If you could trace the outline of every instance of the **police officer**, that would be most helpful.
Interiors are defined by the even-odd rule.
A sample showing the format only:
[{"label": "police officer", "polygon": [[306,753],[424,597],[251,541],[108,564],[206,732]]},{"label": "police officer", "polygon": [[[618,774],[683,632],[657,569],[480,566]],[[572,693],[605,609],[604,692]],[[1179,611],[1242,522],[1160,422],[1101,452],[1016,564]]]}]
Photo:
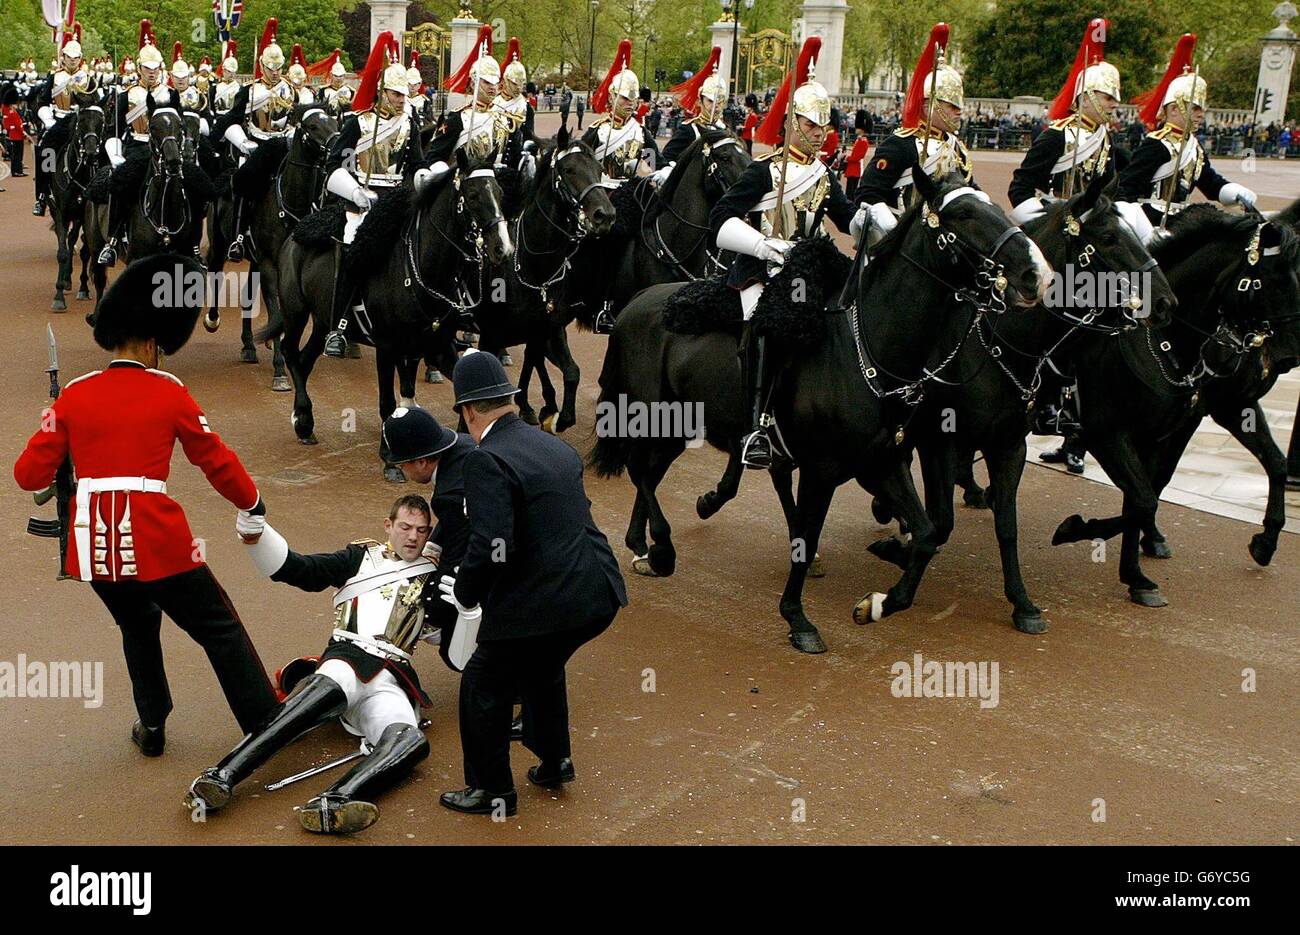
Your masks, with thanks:
[{"label": "police officer", "polygon": [[166,253],[135,262],[123,271],[100,301],[94,331],[95,342],[114,355],[110,365],[69,382],[15,464],[14,476],[21,489],[44,490],[68,456],[78,477],[65,567],[68,574],[90,584],[120,627],[138,715],[131,737],[147,757],[161,755],[165,744],[164,724],[173,706],[163,664],[160,629],[164,611],[205,650],[243,733],[252,732],[276,706],[276,697],[259,657],[230,600],[208,566],[179,505],[167,496],[167,481],[174,445],[179,440],[188,460],[200,468],[216,491],[240,509],[240,524],[254,523],[265,511],[257,488],[235,453],[224,444],[179,378],[158,368],[164,355],[174,354],[187,341],[197,321],[201,303],[159,305],[158,283],[180,276],[173,293],[191,297],[193,277],[203,277],[205,268],[194,258]]},{"label": "police officer", "polygon": [[462,356],[453,373],[456,407],[479,446],[467,455],[464,468],[465,506],[470,526],[467,553],[457,570],[443,564],[442,591],[458,612],[458,626],[478,621],[477,646],[462,675],[459,704],[466,789],[444,793],[440,801],[447,809],[478,814],[515,814],[517,798],[509,761],[511,708],[517,694],[523,697],[525,746],[542,760],[527,772],[531,783],[552,788],[575,778],[570,746],[564,666],[573,653],[607,628],[627,599],[623,580],[607,540],[594,523],[583,484],[581,458],[569,445],[522,422],[512,400],[517,392],[496,357],[476,352]]}]

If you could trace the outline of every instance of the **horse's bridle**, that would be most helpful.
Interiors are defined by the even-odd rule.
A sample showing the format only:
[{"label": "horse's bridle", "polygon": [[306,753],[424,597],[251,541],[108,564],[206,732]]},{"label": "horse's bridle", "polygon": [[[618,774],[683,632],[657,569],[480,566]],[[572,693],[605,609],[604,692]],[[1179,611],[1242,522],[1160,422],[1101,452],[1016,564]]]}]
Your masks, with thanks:
[{"label": "horse's bridle", "polygon": [[[516,218],[514,270],[520,284],[540,294],[542,302],[549,305],[548,292],[564,280],[571,268],[571,261],[590,230],[582,203],[590,192],[604,186],[600,177],[575,194],[559,171],[561,160],[587,151],[584,146],[574,143],[562,153],[557,153],[551,163],[551,188],[566,210],[575,214],[578,223],[573,231],[555,221],[545,210],[534,195],[534,200],[539,214],[556,230],[565,237],[565,244],[553,250],[530,250],[527,245],[522,224],[525,211]],[[528,282],[523,275],[521,266],[523,255],[544,256],[558,253],[568,250],[555,273],[539,285]]]},{"label": "horse's bridle", "polygon": [[[318,208],[323,200],[326,182],[324,171],[334,140],[341,134],[336,130],[319,145],[310,134],[303,132],[302,139],[314,149],[318,150],[315,158],[310,162],[292,159],[292,143],[286,153],[280,169],[276,174],[275,189],[279,219],[289,218],[295,225],[302,218],[287,207],[283,192],[283,166],[288,165],[309,170],[312,174],[312,178],[320,178],[307,213]],[[328,115],[324,108],[314,107],[302,113],[299,118],[298,131],[305,131],[304,122],[306,118],[317,112]],[[295,133],[295,139],[299,138],[299,133]]]},{"label": "horse's bridle", "polygon": [[[482,289],[478,298],[474,298],[465,287],[466,277],[456,277],[456,281],[461,287],[462,296],[459,300],[450,298],[427,284],[420,273],[418,258],[418,243],[423,209],[420,209],[408,225],[403,235],[405,274],[404,286],[409,289],[414,282],[424,294],[447,307],[447,314],[435,317],[430,326],[436,331],[452,312],[462,314],[480,305],[482,301]],[[485,267],[484,252],[484,239],[479,221],[471,215],[466,226],[466,235],[473,244],[473,253],[468,252],[439,226],[435,228],[439,234],[466,263],[477,265],[480,285]],[[495,180],[496,176],[492,168],[471,169],[462,182],[460,170],[456,170],[452,182],[457,192],[456,215],[465,215],[465,194],[461,186],[476,179],[489,178]],[[494,226],[505,222],[497,202],[495,215],[488,223]]]},{"label": "horse's bridle", "polygon": [[[672,252],[663,236],[659,225],[663,214],[656,214],[651,224],[642,226],[642,243],[661,262],[671,266],[687,280],[694,281],[700,279],[687,268],[684,261]],[[659,198],[662,208],[682,226],[702,232],[694,246],[684,254],[685,259],[691,257],[703,246],[707,257],[715,270],[725,270],[726,266],[720,259],[720,253],[711,252],[707,247],[711,229],[708,225],[700,225],[681,217],[669,201]],[[713,142],[702,136],[701,154],[706,182],[711,179],[726,190],[718,176],[720,172],[717,160],[713,158],[713,150],[730,145],[739,146],[739,140],[729,135]]]},{"label": "horse's bridle", "polygon": [[[90,154],[89,167],[93,170],[98,166],[100,133],[78,134],[72,144],[64,147],[63,164],[65,175],[70,184],[78,190],[78,202],[84,201],[84,193],[90,182],[90,177],[84,183],[78,179],[78,175],[87,165],[87,153]],[[78,127],[80,126],[79,119],[81,113],[96,112],[104,117],[104,110],[97,105],[89,105],[78,109]],[[71,151],[76,148],[75,166],[70,164]],[[94,145],[88,148],[84,145],[89,139]]]},{"label": "horse's bridle", "polygon": [[[179,227],[172,229],[167,226],[165,214],[165,199],[170,186],[175,183],[184,184],[184,168],[183,149],[174,132],[155,139],[151,126],[150,135],[151,159],[155,172],[141,193],[141,213],[156,235],[162,238],[164,246],[169,246],[172,238],[184,231],[191,221],[191,210],[182,188],[181,201],[184,210],[184,217]],[[150,193],[153,187],[161,179],[162,193],[157,203],[162,204],[164,214],[156,224],[150,213]],[[176,145],[178,154],[175,171],[164,157],[163,146],[169,141]],[[184,119],[171,107],[156,109],[152,116],[162,113],[172,113],[179,121]]]}]

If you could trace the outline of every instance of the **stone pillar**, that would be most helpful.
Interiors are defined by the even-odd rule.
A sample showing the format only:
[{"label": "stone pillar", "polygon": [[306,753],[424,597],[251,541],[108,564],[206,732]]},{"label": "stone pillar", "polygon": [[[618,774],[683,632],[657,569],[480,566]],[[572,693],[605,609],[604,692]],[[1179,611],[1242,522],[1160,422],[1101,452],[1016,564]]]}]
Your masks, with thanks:
[{"label": "stone pillar", "polygon": [[[726,19],[720,19],[710,25],[711,45],[721,49],[718,67],[718,74],[726,77],[730,82],[733,66],[733,34],[737,43],[745,37],[746,30],[742,24],[738,28],[728,14]],[[670,75],[670,84],[678,83],[682,78]],[[744,75],[738,77],[739,88],[744,89]],[[737,92],[729,85],[729,92],[734,97]]]},{"label": "stone pillar", "polygon": [[[475,43],[481,24],[467,8],[463,8],[451,24],[451,32],[450,61],[448,75],[454,73],[469,54]],[[448,94],[448,107],[452,109],[459,108],[469,101],[469,95],[457,93]]]},{"label": "stone pillar", "polygon": [[1297,16],[1297,8],[1290,2],[1278,4],[1272,14],[1279,22],[1279,26],[1262,38],[1262,51],[1254,106],[1257,126],[1284,122],[1292,67],[1296,52],[1297,34],[1287,26],[1289,21]]},{"label": "stone pillar", "polygon": [[[370,24],[370,42],[368,51],[373,48],[380,33],[390,30],[400,45],[406,30],[406,13],[409,0],[370,0],[371,19]],[[364,65],[364,60],[359,67]]]},{"label": "stone pillar", "polygon": [[819,36],[823,42],[816,69],[816,78],[827,90],[832,97],[840,92],[844,42],[845,21],[848,10],[847,0],[805,0],[802,6],[802,34],[800,41],[812,36]]}]

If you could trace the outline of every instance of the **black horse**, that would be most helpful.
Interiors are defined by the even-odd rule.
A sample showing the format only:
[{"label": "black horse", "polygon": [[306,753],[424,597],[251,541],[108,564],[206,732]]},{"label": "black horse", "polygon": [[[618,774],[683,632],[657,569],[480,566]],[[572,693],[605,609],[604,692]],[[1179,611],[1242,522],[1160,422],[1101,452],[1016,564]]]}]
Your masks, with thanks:
[{"label": "black horse", "polygon": [[1287,224],[1270,222],[1255,212],[1234,216],[1209,205],[1195,205],[1169,220],[1169,235],[1151,249],[1178,296],[1178,310],[1167,328],[1127,335],[1117,340],[1087,339],[1077,355],[1081,418],[1086,446],[1124,495],[1121,516],[1087,520],[1076,514],[1060,523],[1052,544],[1110,538],[1122,532],[1119,572],[1133,602],[1151,608],[1169,603],[1140,567],[1139,535],[1149,555],[1167,558],[1171,553],[1155,522],[1160,493],[1171,480],[1177,463],[1205,414],[1212,416],[1258,457],[1269,461],[1270,495],[1262,530],[1251,538],[1249,553],[1261,566],[1271,562],[1284,521],[1285,463],[1272,440],[1258,400],[1277,378],[1300,363],[1300,238]]},{"label": "black horse", "polygon": [[55,152],[56,166],[50,177],[50,198],[52,224],[58,243],[58,270],[51,308],[56,311],[67,311],[64,290],[72,286],[73,254],[81,240],[80,254],[81,268],[77,300],[90,299],[88,284],[88,267],[91,254],[84,237],[86,190],[99,168],[103,155],[101,147],[106,115],[93,96],[77,93],[79,107],[75,113],[67,118],[67,141]]},{"label": "black horse", "polygon": [[[149,162],[138,198],[131,207],[127,231],[128,241],[126,263],[157,254],[175,252],[197,255],[202,234],[206,197],[201,197],[194,204],[187,195],[187,178],[184,154],[184,119],[171,108],[160,108],[149,117]],[[197,169],[192,169],[188,181],[197,182],[203,178]]]},{"label": "black horse", "polygon": [[[487,160],[474,161],[458,150],[455,176],[415,194],[407,184],[386,194],[357,233],[357,244],[367,241],[371,220],[397,227],[398,243],[371,244],[370,255],[354,262],[369,272],[363,281],[358,274],[357,299],[365,305],[367,321],[357,339],[375,347],[381,424],[396,408],[392,375],[397,371],[403,405],[413,404],[418,363],[425,352],[449,363],[454,329],[463,308],[457,297],[466,256],[476,265],[506,263],[513,249],[501,211],[501,192]],[[255,339],[283,335],[283,351],[295,392],[292,422],[299,441],[315,445],[314,416],[306,385],[330,327],[335,257],[333,244],[308,246],[292,235],[283,243],[278,262],[279,302],[268,308],[269,324]],[[385,478],[398,483],[404,479],[399,468],[389,462],[387,446],[380,438]],[[304,348],[299,345],[310,318],[313,328]]]},{"label": "black horse", "polygon": [[[1024,470],[1027,434],[1049,354],[1057,363],[1066,359],[1082,334],[1113,335],[1139,326],[1156,327],[1167,324],[1174,300],[1170,286],[1138,238],[1111,203],[1117,185],[1113,176],[1100,176],[1071,200],[1055,202],[1044,216],[1024,226],[1070,291],[1055,289],[1034,309],[980,315],[972,324],[973,334],[962,344],[947,381],[937,383],[918,407],[909,430],[920,457],[927,509],[940,545],[947,542],[954,525],[953,493],[959,471],[970,464],[969,451],[979,449],[984,455],[990,479],[989,495],[1002,567],[1005,594],[1013,607],[1012,620],[1019,631],[1036,634],[1047,628],[1040,610],[1029,597],[1021,573],[1018,545],[1017,493]],[[905,567],[907,547],[899,537],[888,537],[868,547],[877,556]]]},{"label": "black horse", "polygon": [[[868,594],[854,611],[876,620],[911,606],[922,575],[936,548],[935,530],[914,489],[904,446],[912,401],[935,381],[948,377],[947,364],[961,347],[982,307],[1009,300],[1032,305],[1046,289],[1051,274],[1038,250],[1001,211],[953,176],[936,183],[918,172],[916,188],[921,200],[878,247],[857,285],[857,301],[846,314],[825,316],[823,337],[805,351],[792,355],[772,394],[778,437],[799,468],[798,509],[786,518],[792,529],[790,572],[780,606],[793,646],[804,652],[823,652],[826,646],[803,610],[802,593],[835,488],[850,480],[890,499],[913,534],[907,569],[888,594]],[[730,451],[749,426],[742,395],[735,334],[677,335],[663,329],[663,309],[679,285],[659,285],[642,292],[619,314],[600,379],[602,405],[673,403],[702,407],[705,440]],[[601,431],[589,461],[602,476],[628,470],[638,495],[625,541],[636,556],[645,553],[656,574],[672,574],[676,557],[667,521],[655,497],[655,489],[686,443],[684,437],[631,437]],[[826,305],[813,301],[809,286],[806,315],[821,317]],[[840,283],[823,283],[823,297],[838,296]],[[792,283],[777,280],[767,290],[788,290]],[[654,542],[646,547],[646,521]]]},{"label": "black horse", "polygon": [[[514,254],[490,270],[475,317],[480,329],[480,347],[493,351],[524,344],[524,373],[535,368],[542,377],[544,400],[540,423],[547,431],[562,432],[576,422],[576,395],[581,372],[570,351],[566,331],[567,320],[559,302],[569,276],[607,276],[609,271],[574,269],[573,256],[589,233],[599,236],[613,227],[615,212],[601,183],[600,168],[587,144],[562,139],[541,151],[536,174],[525,194],[525,207],[513,227]],[[564,396],[559,406],[544,369],[547,359],[562,371]],[[518,399],[521,417],[535,425],[539,418],[528,402],[527,383],[522,381]]]},{"label": "black horse", "polygon": [[[296,107],[289,120],[297,131],[286,141],[266,141],[240,172],[269,173],[269,178],[257,187],[258,196],[249,201],[244,211],[249,230],[244,245],[251,276],[241,294],[241,362],[257,363],[252,324],[253,311],[258,293],[267,309],[268,321],[281,318],[275,307],[279,303],[280,252],[298,222],[319,207],[324,195],[325,163],[333,140],[338,132],[338,121],[319,106],[307,105]],[[279,393],[292,390],[278,336],[272,338],[273,373],[271,389]],[[219,324],[219,312],[214,301],[204,322],[212,321],[211,331]],[[235,174],[235,189],[240,190],[241,175]],[[225,252],[217,254],[219,263],[224,264]]]}]

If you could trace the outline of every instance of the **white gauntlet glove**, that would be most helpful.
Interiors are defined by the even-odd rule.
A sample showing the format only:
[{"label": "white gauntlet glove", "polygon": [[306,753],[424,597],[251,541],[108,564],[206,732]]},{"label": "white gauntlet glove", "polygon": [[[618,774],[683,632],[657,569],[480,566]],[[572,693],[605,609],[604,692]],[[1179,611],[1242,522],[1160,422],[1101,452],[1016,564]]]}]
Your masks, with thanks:
[{"label": "white gauntlet glove", "polygon": [[266,528],[265,515],[252,515],[248,511],[240,510],[237,515],[236,524],[236,533],[248,544],[252,544],[263,534]]},{"label": "white gauntlet glove", "polygon": [[456,580],[453,575],[443,575],[440,580],[439,585],[442,600],[454,606],[462,617],[477,615],[481,616],[481,608],[477,605],[472,608],[468,608],[461,604],[455,596],[454,591]]},{"label": "white gauntlet glove", "polygon": [[1228,182],[1221,189],[1219,197],[1220,202],[1227,207],[1239,202],[1245,206],[1254,208],[1257,196],[1254,191],[1238,183]]},{"label": "white gauntlet glove", "polygon": [[657,188],[665,182],[673,170],[675,163],[670,163],[654,171],[650,176],[653,186]]},{"label": "white gauntlet glove", "polygon": [[724,222],[717,235],[717,244],[719,248],[755,257],[770,263],[782,263],[793,244],[788,241],[765,237],[747,223],[743,218],[733,217]]}]

